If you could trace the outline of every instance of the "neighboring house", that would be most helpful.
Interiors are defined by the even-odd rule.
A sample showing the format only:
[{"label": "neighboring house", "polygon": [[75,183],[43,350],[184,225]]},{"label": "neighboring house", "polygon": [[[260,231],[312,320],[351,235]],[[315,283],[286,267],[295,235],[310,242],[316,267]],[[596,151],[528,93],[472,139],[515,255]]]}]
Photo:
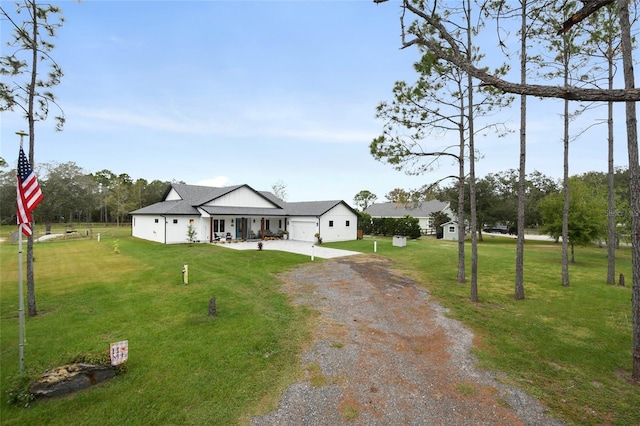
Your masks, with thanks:
[{"label": "neighboring house", "polygon": [[407,215],[418,219],[420,228],[423,235],[431,235],[437,233],[430,216],[433,212],[443,212],[453,219],[455,216],[450,207],[449,203],[436,200],[429,200],[421,203],[415,206],[411,204],[410,205],[400,204],[392,202],[382,203],[376,203],[369,206],[364,210],[367,213],[373,218],[401,218]]},{"label": "neighboring house", "polygon": [[319,233],[325,242],[355,240],[357,236],[357,212],[342,200],[289,203],[282,201],[269,192],[255,190],[247,185],[241,185],[225,187],[210,187],[173,183],[167,190],[161,202],[130,212],[132,219],[132,236],[166,244],[186,242],[189,225],[193,226],[196,232],[196,239],[202,242],[211,242],[218,239],[257,239],[267,236],[282,236],[286,230],[291,240],[315,242],[315,233]]}]

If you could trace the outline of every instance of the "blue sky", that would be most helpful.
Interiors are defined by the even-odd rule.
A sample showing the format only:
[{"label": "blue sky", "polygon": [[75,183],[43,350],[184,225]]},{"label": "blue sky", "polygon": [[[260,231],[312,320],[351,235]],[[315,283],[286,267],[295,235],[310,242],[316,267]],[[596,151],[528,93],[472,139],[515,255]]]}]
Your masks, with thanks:
[{"label": "blue sky", "polygon": [[[414,80],[412,65],[419,57],[416,49],[401,50],[398,1],[375,6],[370,0],[333,1],[86,1],[81,2],[59,1],[66,21],[58,33],[52,54],[66,75],[54,91],[68,119],[63,132],[55,132],[53,119],[36,125],[35,163],[72,161],[90,173],[104,169],[138,178],[182,181],[192,184],[248,184],[258,190],[270,190],[275,181],[285,182],[289,201],[343,199],[350,203],[359,190],[371,190],[382,202],[385,194],[395,188],[414,189],[456,172],[456,166],[445,160],[437,171],[421,176],[409,176],[371,158],[369,142],[381,133],[383,123],[375,119],[375,109],[379,102],[390,99],[395,80]],[[559,179],[562,173],[562,104],[557,101],[531,102],[527,167]],[[518,131],[505,138],[487,137],[476,140],[483,158],[477,164],[478,176],[518,167]],[[605,126],[597,127],[571,145],[571,175],[593,170],[606,171],[607,159]],[[19,139],[14,132],[28,127],[19,113],[2,113],[0,155],[13,166],[17,158]],[[617,122],[616,165],[627,166],[623,121]],[[516,131],[520,113],[516,104],[499,117]],[[602,107],[575,128],[583,128],[607,114]],[[2,7],[12,10],[12,2],[2,0]],[[10,29],[2,23],[2,41]],[[622,105],[615,108],[622,119]],[[482,48],[495,53],[493,45]]]}]

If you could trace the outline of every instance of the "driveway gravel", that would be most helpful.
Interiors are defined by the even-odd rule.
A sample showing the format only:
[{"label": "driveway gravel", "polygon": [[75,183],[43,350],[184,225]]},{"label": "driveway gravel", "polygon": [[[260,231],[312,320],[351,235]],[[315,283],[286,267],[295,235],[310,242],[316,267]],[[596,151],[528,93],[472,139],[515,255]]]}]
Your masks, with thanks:
[{"label": "driveway gravel", "polygon": [[460,323],[445,316],[447,311],[430,298],[428,292],[409,279],[390,271],[391,266],[389,260],[373,255],[359,255],[306,264],[281,276],[283,287],[294,303],[311,307],[320,312],[312,343],[301,359],[302,366],[307,372],[308,380],[293,384],[284,392],[277,410],[252,419],[254,425],[562,425],[560,421],[548,417],[543,406],[537,400],[520,390],[500,383],[494,375],[477,369],[474,357],[469,353],[474,335]]},{"label": "driveway gravel", "polygon": [[[311,242],[307,242],[290,240],[271,240],[267,241],[262,241],[263,246],[263,250],[268,250],[283,251],[326,259],[355,255],[360,254],[359,252],[331,248],[321,245],[317,245]],[[239,250],[257,250],[258,241],[247,241],[243,242],[222,244],[219,246]]]}]

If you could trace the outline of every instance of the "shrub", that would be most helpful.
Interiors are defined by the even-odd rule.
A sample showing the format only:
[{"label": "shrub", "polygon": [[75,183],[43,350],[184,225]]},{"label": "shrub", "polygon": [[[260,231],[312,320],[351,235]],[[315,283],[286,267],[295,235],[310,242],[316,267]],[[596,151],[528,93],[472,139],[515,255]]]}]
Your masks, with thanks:
[{"label": "shrub", "polygon": [[405,216],[402,218],[374,218],[373,223],[372,230],[374,234],[381,234],[385,236],[396,235],[401,235],[416,239],[420,237],[421,233],[418,219],[409,216]]}]

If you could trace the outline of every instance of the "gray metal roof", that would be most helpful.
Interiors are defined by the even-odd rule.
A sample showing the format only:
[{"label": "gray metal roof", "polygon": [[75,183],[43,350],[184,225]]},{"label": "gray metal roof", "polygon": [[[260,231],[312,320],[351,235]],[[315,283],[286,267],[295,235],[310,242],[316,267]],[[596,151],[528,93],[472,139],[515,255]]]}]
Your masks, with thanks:
[{"label": "gray metal roof", "polygon": [[430,200],[421,203],[415,206],[413,204],[407,205],[390,202],[384,203],[376,203],[367,207],[364,211],[373,217],[403,217],[407,215],[416,218],[428,218],[432,213],[444,210],[450,203],[436,200]]},{"label": "gray metal roof", "polygon": [[131,212],[129,214],[150,215],[195,215],[199,214],[196,208],[183,200],[173,200],[169,201],[164,201],[153,204]]},{"label": "gray metal roof", "polygon": [[320,216],[339,204],[343,204],[352,211],[354,210],[341,200],[329,200],[327,201],[316,201],[302,202],[286,203],[285,210],[286,208],[288,214],[294,216]]},{"label": "gray metal roof", "polygon": [[245,207],[223,206],[201,206],[200,208],[211,215],[223,215],[246,216],[285,216],[287,215],[284,209],[276,208],[259,208]]},{"label": "gray metal roof", "polygon": [[[186,201],[188,200],[194,206],[199,206],[218,198],[239,188],[244,185],[238,185],[226,187],[213,187],[193,185],[183,184],[172,184],[172,188],[176,191],[181,198]],[[165,197],[167,196],[169,191],[166,192]]]},{"label": "gray metal roof", "polygon": [[[339,204],[343,204],[356,214],[358,213],[342,200],[300,202],[286,203],[267,191],[256,191],[247,185],[240,185],[225,187],[212,187],[172,183],[165,193],[165,198],[173,188],[183,200],[176,200],[162,201],[131,212],[129,214],[146,215],[198,215],[197,206],[211,215],[273,216],[320,216]],[[221,206],[211,206],[205,204],[241,187],[247,187],[273,204],[275,208]]]}]

